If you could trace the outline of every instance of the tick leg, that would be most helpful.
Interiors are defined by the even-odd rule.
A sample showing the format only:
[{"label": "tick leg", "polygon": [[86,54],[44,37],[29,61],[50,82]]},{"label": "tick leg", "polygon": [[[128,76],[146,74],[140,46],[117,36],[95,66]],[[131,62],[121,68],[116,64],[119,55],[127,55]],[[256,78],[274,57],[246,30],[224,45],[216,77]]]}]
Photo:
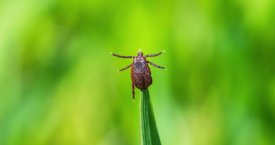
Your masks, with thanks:
[{"label": "tick leg", "polygon": [[164,52],[166,51],[161,51],[161,52],[154,54],[148,54],[144,56],[146,57],[154,57],[158,56]]},{"label": "tick leg", "polygon": [[119,72],[127,69],[133,65],[131,64],[119,70]]},{"label": "tick leg", "polygon": [[135,93],[134,88],[135,90],[134,82],[132,82],[132,96],[134,101],[135,99]]},{"label": "tick leg", "polygon": [[160,66],[149,61],[146,62],[153,66],[161,69],[166,69],[164,67]]},{"label": "tick leg", "polygon": [[120,58],[134,58],[134,56],[123,56],[113,53],[111,53],[112,55]]}]

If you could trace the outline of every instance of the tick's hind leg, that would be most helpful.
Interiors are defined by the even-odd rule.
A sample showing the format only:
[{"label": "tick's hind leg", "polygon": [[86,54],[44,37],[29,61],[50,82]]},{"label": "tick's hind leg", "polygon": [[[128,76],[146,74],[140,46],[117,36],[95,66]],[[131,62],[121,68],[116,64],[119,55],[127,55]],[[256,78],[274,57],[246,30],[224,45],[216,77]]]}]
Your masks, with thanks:
[{"label": "tick's hind leg", "polygon": [[134,88],[135,90],[134,82],[132,82],[132,96],[134,101],[135,99],[135,93]]},{"label": "tick's hind leg", "polygon": [[113,53],[111,53],[112,55],[120,58],[134,58],[134,56],[124,56]]},{"label": "tick's hind leg", "polygon": [[119,70],[119,72],[127,69],[133,65],[131,64]]},{"label": "tick's hind leg", "polygon": [[161,69],[166,69],[164,67],[160,66],[149,61],[146,62],[153,66]]},{"label": "tick's hind leg", "polygon": [[148,54],[144,56],[146,57],[154,57],[158,56],[164,52],[166,51],[161,51],[161,52],[154,54]]}]

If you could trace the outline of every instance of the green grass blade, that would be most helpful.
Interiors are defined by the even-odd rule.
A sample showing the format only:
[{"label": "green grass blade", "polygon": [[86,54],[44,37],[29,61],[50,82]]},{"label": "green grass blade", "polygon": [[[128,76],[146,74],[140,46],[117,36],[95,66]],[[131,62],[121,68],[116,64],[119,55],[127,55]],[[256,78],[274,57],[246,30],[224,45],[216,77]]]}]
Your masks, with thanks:
[{"label": "green grass blade", "polygon": [[161,145],[161,143],[157,128],[152,105],[150,98],[149,90],[147,89],[144,90],[141,90],[141,129],[142,141],[142,145]]}]

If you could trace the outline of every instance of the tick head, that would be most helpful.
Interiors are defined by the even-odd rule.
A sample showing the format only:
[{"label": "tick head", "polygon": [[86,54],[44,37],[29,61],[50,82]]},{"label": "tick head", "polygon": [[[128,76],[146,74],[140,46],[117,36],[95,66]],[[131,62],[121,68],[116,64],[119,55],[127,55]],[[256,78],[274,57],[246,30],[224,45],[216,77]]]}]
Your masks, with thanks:
[{"label": "tick head", "polygon": [[136,54],[139,56],[143,56],[143,52],[139,49],[139,52]]}]

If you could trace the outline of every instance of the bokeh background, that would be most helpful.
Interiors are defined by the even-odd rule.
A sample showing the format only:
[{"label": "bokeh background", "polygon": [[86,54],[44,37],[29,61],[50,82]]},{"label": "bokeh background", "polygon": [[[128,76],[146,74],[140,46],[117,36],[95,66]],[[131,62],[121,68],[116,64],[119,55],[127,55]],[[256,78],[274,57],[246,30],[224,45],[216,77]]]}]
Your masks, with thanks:
[{"label": "bokeh background", "polygon": [[167,67],[166,71],[151,67],[154,82],[150,89],[154,109],[158,127],[163,145],[273,145],[275,140],[275,0],[196,0],[192,1],[182,0],[141,0],[137,1],[119,0],[80,0],[76,1],[58,0],[0,0],[0,145],[135,145],[140,144],[139,114],[139,90],[136,90],[136,101],[132,101],[131,94],[131,83],[129,70],[117,74],[117,70],[131,63],[131,60],[112,57],[110,52],[126,55],[135,55],[140,48],[147,54],[166,50],[165,54],[149,60],[157,64]]}]

